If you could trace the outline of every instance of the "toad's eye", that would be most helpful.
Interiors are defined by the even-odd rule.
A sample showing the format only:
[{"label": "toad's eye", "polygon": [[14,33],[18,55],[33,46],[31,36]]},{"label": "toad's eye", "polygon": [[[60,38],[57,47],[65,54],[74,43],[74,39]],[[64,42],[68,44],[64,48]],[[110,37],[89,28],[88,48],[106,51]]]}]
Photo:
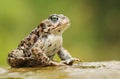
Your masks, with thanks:
[{"label": "toad's eye", "polygon": [[58,20],[58,16],[57,15],[53,15],[49,17],[50,20],[54,22],[56,22]]}]

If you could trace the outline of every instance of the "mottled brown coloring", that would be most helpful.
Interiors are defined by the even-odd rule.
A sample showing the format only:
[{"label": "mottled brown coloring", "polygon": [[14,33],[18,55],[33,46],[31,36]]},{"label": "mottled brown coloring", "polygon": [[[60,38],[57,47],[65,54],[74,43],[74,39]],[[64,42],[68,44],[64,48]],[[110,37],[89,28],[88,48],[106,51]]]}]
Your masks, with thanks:
[{"label": "mottled brown coloring", "polygon": [[43,30],[47,28],[46,27],[45,23],[41,23],[40,25],[41,27],[41,32],[45,31]]}]

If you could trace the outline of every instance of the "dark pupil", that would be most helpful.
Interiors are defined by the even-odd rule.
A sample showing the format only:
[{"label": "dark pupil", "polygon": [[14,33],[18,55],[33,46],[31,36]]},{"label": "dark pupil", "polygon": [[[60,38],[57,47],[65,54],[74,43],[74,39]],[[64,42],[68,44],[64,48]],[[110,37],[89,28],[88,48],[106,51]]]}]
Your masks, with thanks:
[{"label": "dark pupil", "polygon": [[58,16],[54,16],[56,15],[52,16],[51,15],[51,20],[55,22],[58,20]]}]

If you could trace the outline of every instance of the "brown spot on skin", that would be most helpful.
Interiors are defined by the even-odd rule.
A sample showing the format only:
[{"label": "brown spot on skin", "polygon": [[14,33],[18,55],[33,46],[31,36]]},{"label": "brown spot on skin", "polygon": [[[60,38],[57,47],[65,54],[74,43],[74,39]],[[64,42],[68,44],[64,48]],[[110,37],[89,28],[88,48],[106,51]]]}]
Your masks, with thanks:
[{"label": "brown spot on skin", "polygon": [[44,29],[46,29],[46,25],[43,23],[40,24],[40,25],[42,29],[41,31],[42,31],[43,33]]},{"label": "brown spot on skin", "polygon": [[30,57],[31,55],[31,53],[29,53],[28,52],[27,57]]},{"label": "brown spot on skin", "polygon": [[41,59],[40,57],[39,61],[43,60]]},{"label": "brown spot on skin", "polygon": [[43,49],[44,52],[43,46],[39,46],[42,50]]},{"label": "brown spot on skin", "polygon": [[33,31],[29,34],[31,35],[35,32]]},{"label": "brown spot on skin", "polygon": [[47,59],[45,58],[47,57],[43,57],[43,60]]},{"label": "brown spot on skin", "polygon": [[65,19],[67,17],[62,17],[62,19]]},{"label": "brown spot on skin", "polygon": [[18,46],[23,46],[25,42],[23,39]]},{"label": "brown spot on skin", "polygon": [[41,32],[41,28],[38,29],[37,28],[34,34],[38,36],[39,37]]},{"label": "brown spot on skin", "polygon": [[43,32],[46,34],[49,34],[48,30],[47,32]]},{"label": "brown spot on skin", "polygon": [[40,23],[37,27],[38,30],[41,26]]},{"label": "brown spot on skin", "polygon": [[44,56],[43,55],[40,51],[38,55],[40,56]]},{"label": "brown spot on skin", "polygon": [[51,67],[53,65],[55,64],[52,62],[50,62]]},{"label": "brown spot on skin", "polygon": [[43,29],[45,25],[45,23],[40,23],[40,25]]},{"label": "brown spot on skin", "polygon": [[33,33],[34,34],[36,35],[37,33],[37,29],[35,29]]},{"label": "brown spot on skin", "polygon": [[20,47],[22,46],[17,47],[18,50],[22,50],[24,49]]},{"label": "brown spot on skin", "polygon": [[53,25],[49,24],[48,27],[51,27]]},{"label": "brown spot on skin", "polygon": [[45,61],[43,61],[42,64],[45,64]]},{"label": "brown spot on skin", "polygon": [[35,42],[36,42],[38,38],[37,37],[36,35],[33,39],[35,44]]},{"label": "brown spot on skin", "polygon": [[44,49],[41,50],[44,51]]},{"label": "brown spot on skin", "polygon": [[29,42],[31,38],[29,37],[27,39]]},{"label": "brown spot on skin", "polygon": [[12,52],[8,54],[8,57],[13,57]]},{"label": "brown spot on skin", "polygon": [[44,61],[43,60],[42,58],[41,61],[42,65]]},{"label": "brown spot on skin", "polygon": [[32,52],[34,52],[34,49],[31,49]]},{"label": "brown spot on skin", "polygon": [[48,61],[48,58],[46,58],[45,61]]},{"label": "brown spot on skin", "polygon": [[59,26],[57,27],[61,26],[61,24],[60,22],[57,26]]},{"label": "brown spot on skin", "polygon": [[48,36],[47,35],[43,35],[42,38],[47,38]]},{"label": "brown spot on skin", "polygon": [[49,47],[53,44],[49,44],[48,47]]},{"label": "brown spot on skin", "polygon": [[50,29],[48,29],[48,32],[50,32]]},{"label": "brown spot on skin", "polygon": [[31,43],[27,43],[28,47],[32,46],[31,45]]},{"label": "brown spot on skin", "polygon": [[36,34],[39,38],[40,35],[40,32],[38,30]]},{"label": "brown spot on skin", "polygon": [[35,53],[36,52],[38,52],[38,50],[36,49],[31,49],[31,51]]},{"label": "brown spot on skin", "polygon": [[58,32],[61,32],[61,30],[58,30]]}]

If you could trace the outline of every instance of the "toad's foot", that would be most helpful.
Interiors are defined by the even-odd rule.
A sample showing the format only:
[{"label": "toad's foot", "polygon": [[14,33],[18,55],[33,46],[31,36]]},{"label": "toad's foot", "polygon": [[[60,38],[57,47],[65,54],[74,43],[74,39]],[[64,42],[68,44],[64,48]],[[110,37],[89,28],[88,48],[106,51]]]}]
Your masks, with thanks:
[{"label": "toad's foot", "polygon": [[51,66],[62,66],[67,65],[63,63],[59,63],[54,61],[50,61],[49,64]]},{"label": "toad's foot", "polygon": [[72,65],[74,61],[75,62],[80,62],[81,60],[77,58],[72,58],[65,60],[60,63],[63,63],[67,65]]}]

